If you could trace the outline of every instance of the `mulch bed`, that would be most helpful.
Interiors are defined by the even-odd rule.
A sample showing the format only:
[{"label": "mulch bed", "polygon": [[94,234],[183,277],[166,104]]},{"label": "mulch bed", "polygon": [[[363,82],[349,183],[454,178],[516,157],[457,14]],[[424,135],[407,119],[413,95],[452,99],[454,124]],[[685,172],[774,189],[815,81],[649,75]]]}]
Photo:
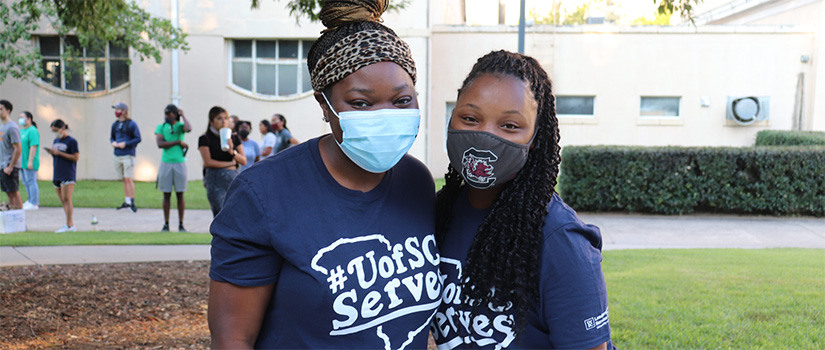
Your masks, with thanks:
[{"label": "mulch bed", "polygon": [[33,349],[56,348],[85,349],[95,348],[118,349],[208,349],[210,340],[206,317],[208,289],[208,261],[174,262],[6,267],[0,269],[0,349]]}]

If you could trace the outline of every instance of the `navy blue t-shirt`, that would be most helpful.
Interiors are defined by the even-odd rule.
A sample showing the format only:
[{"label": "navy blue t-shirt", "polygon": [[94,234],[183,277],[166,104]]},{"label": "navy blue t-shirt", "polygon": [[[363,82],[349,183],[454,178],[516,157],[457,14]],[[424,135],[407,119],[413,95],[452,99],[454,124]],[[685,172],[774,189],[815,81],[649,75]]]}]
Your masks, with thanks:
[{"label": "navy blue t-shirt", "polygon": [[492,310],[488,308],[482,313],[471,315],[472,307],[463,302],[459,282],[467,254],[480,224],[490,210],[477,210],[470,205],[465,188],[454,205],[454,216],[444,242],[440,248],[441,258],[440,272],[444,288],[441,304],[432,325],[433,334],[439,349],[495,348],[568,349],[587,349],[608,342],[607,349],[611,349],[606,287],[600,265],[602,241],[599,228],[581,222],[574,211],[564,203],[558,195],[554,195],[548,206],[548,213],[543,227],[544,241],[541,253],[539,276],[540,302],[529,317],[529,322],[516,340],[513,334],[514,324],[514,315],[506,310]]},{"label": "navy blue t-shirt", "polygon": [[[76,168],[77,162],[66,159],[60,156],[54,155],[53,158],[53,181],[76,181]],[[59,151],[69,154],[79,153],[78,142],[72,137],[67,135],[66,137],[54,140],[52,148]]]},{"label": "navy blue t-shirt", "polygon": [[238,175],[231,184],[222,210],[211,225],[212,241],[210,278],[242,286],[260,286],[274,283],[274,290],[256,344],[256,348],[376,348],[426,348],[430,321],[440,303],[441,285],[438,275],[439,258],[434,238],[434,184],[427,167],[410,156],[404,156],[399,163],[387,172],[379,185],[367,193],[347,189],[334,180],[322,162],[317,137],[259,162]]}]

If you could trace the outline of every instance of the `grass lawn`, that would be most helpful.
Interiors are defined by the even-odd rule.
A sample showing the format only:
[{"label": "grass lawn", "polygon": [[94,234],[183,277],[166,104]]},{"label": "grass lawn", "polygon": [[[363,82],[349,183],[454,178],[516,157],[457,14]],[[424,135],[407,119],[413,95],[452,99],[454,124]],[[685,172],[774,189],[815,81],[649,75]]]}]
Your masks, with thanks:
[{"label": "grass lawn", "polygon": [[41,232],[25,232],[6,234],[0,234],[0,246],[53,246],[76,245],[171,245],[194,244],[210,244],[212,236],[208,234],[200,233],[160,232],[147,232],[143,233],[127,232],[103,231],[105,232],[69,232],[65,233]]},{"label": "grass lawn", "polygon": [[[75,186],[73,197],[73,203],[75,207],[104,208],[113,208],[119,206],[124,200],[122,182],[110,180],[80,180]],[[162,194],[155,187],[155,182],[139,182],[135,181],[136,203],[139,208],[147,208],[160,209],[162,204]],[[188,181],[187,189],[184,195],[187,209],[210,209],[202,181]],[[61,207],[60,203],[54,190],[51,181],[38,181],[40,192],[40,205],[46,207]],[[436,191],[444,185],[444,178],[436,179]],[[23,201],[28,200],[25,189],[21,184],[20,193]],[[175,195],[172,195],[172,208],[176,209],[176,202]],[[3,200],[7,200],[4,196]]]},{"label": "grass lawn", "polygon": [[[75,186],[73,194],[73,203],[75,207],[114,208],[124,202],[123,188],[122,181],[104,180],[80,180]],[[155,182],[141,182],[135,181],[136,205],[140,208],[149,208],[160,209],[162,204],[162,193],[155,188]],[[198,180],[188,182],[186,191],[184,195],[187,209],[210,209],[202,181]],[[38,181],[40,192],[40,205],[46,207],[57,207],[61,206],[51,181]],[[24,202],[28,199],[25,189],[21,184],[20,193]],[[172,208],[176,208],[176,198],[173,193],[171,202]]]},{"label": "grass lawn", "polygon": [[773,249],[749,250],[715,249],[661,250],[638,250],[608,251],[604,253],[603,267],[607,282],[610,306],[610,320],[613,340],[620,349],[723,349],[743,348],[766,349],[825,349],[825,251],[813,249]]}]

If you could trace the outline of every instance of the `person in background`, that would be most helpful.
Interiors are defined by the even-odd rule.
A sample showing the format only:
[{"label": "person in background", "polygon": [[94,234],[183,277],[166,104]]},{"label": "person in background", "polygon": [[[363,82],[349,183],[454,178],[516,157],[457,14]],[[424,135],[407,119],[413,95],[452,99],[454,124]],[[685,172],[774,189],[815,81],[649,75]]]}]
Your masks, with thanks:
[{"label": "person in background", "polygon": [[25,210],[37,210],[39,207],[39,189],[37,181],[37,172],[39,168],[39,155],[40,135],[36,124],[33,119],[33,115],[28,111],[23,111],[20,116],[18,122],[23,129],[21,131],[22,164],[21,173],[21,179],[26,189],[27,197],[27,201],[23,203],[22,208]]},{"label": "person in background", "polygon": [[183,224],[185,207],[184,193],[187,186],[187,170],[185,162],[185,154],[189,147],[184,141],[184,135],[193,129],[181,110],[174,104],[168,104],[164,110],[164,122],[158,125],[155,131],[157,146],[163,150],[161,162],[158,172],[157,187],[163,194],[162,206],[164,215],[164,224],[161,231],[168,232],[171,201],[171,193],[174,189],[176,195],[179,221],[178,232],[186,232]]},{"label": "person in background", "polygon": [[237,134],[240,120],[238,116],[236,115],[231,115],[229,119],[229,123],[228,127],[232,130],[233,134]]},{"label": "person in background", "polygon": [[275,154],[274,149],[276,141],[276,137],[274,133],[274,130],[270,122],[264,119],[260,121],[259,126],[259,130],[263,137],[263,138],[259,146],[261,153],[261,159],[266,158]]},{"label": "person in background", "polygon": [[221,211],[226,193],[231,182],[239,172],[238,167],[246,164],[246,158],[242,143],[237,135],[231,135],[227,142],[228,150],[221,149],[220,129],[228,127],[229,119],[226,110],[218,106],[210,108],[208,115],[209,124],[205,133],[199,137],[198,148],[204,162],[204,186],[206,187],[207,197],[214,217]]},{"label": "person in background", "polygon": [[141,142],[141,137],[137,123],[131,119],[128,106],[124,102],[119,102],[113,106],[115,117],[118,119],[112,124],[110,136],[110,141],[114,149],[115,162],[115,169],[118,177],[122,178],[125,200],[117,209],[129,208],[133,212],[137,212],[137,207],[135,203],[135,186],[133,181],[134,167],[134,162],[137,144]]},{"label": "person in background", "polygon": [[[559,131],[550,79],[536,60],[530,57],[501,50],[480,57],[462,84],[448,125],[447,152],[450,160],[445,184],[436,197],[436,233],[441,256],[440,270],[445,292],[432,324],[433,337],[439,349],[511,348],[524,349],[612,349],[606,286],[601,267],[602,239],[598,227],[582,223],[573,209],[566,205],[555,191],[560,161]],[[467,327],[463,320],[470,320],[474,327]],[[478,320],[490,320],[479,327]],[[447,290],[461,291],[460,296]]]},{"label": "person in background", "polygon": [[9,101],[5,100],[0,100],[0,139],[0,167],[2,170],[0,173],[0,189],[7,194],[10,208],[15,209],[22,209],[22,200],[19,193],[19,177],[20,169],[22,164],[21,157],[22,152],[20,131],[17,123],[11,121],[10,117],[13,107]]},{"label": "person in background", "polygon": [[273,150],[275,154],[276,154],[291,146],[299,143],[299,141],[291,135],[291,133],[286,126],[286,118],[281,114],[273,114],[271,125],[273,130],[276,137],[276,141]]},{"label": "person in background", "polygon": [[72,199],[73,191],[76,181],[76,167],[79,156],[79,148],[76,139],[68,135],[68,126],[62,119],[56,119],[50,124],[51,130],[55,136],[52,147],[43,149],[53,156],[53,184],[58,197],[63,207],[66,218],[66,224],[54,232],[56,233],[77,231],[73,221],[73,206]]},{"label": "person in background", "polygon": [[258,143],[248,137],[251,131],[251,122],[247,121],[240,121],[238,125],[238,134],[242,142],[243,148],[247,159],[247,163],[239,168],[241,172],[260,160],[261,152]]}]

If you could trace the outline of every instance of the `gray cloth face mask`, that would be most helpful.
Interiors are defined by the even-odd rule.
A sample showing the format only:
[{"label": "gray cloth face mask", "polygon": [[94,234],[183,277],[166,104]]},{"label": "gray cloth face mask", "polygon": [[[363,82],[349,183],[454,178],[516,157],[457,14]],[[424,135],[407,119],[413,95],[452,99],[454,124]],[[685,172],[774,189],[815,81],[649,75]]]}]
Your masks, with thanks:
[{"label": "gray cloth face mask", "polygon": [[528,154],[533,138],[526,145],[510,141],[487,132],[464,130],[455,130],[451,128],[448,132],[447,141],[447,151],[451,166],[460,172],[466,183],[473,188],[484,189],[503,184],[513,179],[527,161]]}]

